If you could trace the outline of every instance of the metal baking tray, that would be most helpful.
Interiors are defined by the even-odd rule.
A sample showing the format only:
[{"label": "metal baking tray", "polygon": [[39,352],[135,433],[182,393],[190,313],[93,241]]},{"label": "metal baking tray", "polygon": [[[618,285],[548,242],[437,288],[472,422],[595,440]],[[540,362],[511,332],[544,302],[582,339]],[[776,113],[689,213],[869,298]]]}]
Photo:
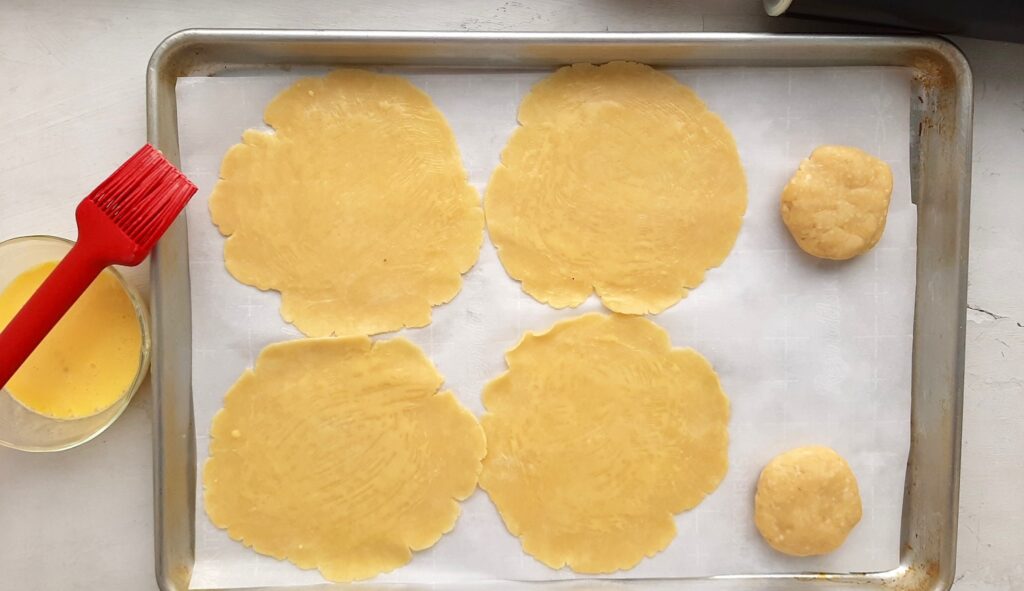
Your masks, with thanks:
[{"label": "metal baking tray", "polygon": [[[963,378],[972,123],[972,78],[965,57],[950,43],[934,37],[898,37],[690,33],[477,33],[195,29],[177,32],[158,45],[147,68],[147,139],[174,162],[179,162],[175,85],[178,77],[215,75],[241,69],[347,65],[394,65],[476,69],[549,68],[576,62],[602,62],[625,59],[666,67],[811,67],[896,66],[912,70],[910,159],[912,198],[919,208],[912,383],[911,441],[903,506],[900,566],[887,572],[855,573],[738,574],[701,578],[600,581],[596,579],[540,583],[490,582],[457,585],[462,588],[584,588],[627,585],[643,589],[785,589],[798,588],[923,590],[949,588],[953,581],[957,524]],[[160,242],[152,257],[154,484],[156,577],[161,590],[188,590],[194,558],[196,459],[191,386],[191,322],[187,232],[183,215]]]}]

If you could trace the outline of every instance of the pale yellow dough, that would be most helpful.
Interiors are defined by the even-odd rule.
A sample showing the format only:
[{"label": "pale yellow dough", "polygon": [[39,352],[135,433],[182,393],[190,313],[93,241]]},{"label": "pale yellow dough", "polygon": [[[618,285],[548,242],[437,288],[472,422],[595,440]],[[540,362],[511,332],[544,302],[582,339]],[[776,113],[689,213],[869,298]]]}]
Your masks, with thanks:
[{"label": "pale yellow dough", "polygon": [[883,161],[859,149],[845,146],[820,146],[813,151],[809,158],[803,160],[782,193],[781,212],[785,224],[801,249],[815,257],[838,260],[849,259],[870,250],[879,240],[884,230],[893,186],[893,179],[890,167]]},{"label": "pale yellow dough", "polygon": [[727,471],[729,402],[710,363],[695,350],[672,348],[666,331],[645,318],[593,313],[557,323],[542,334],[528,333],[506,356],[509,370],[486,386],[482,397],[488,413],[481,420],[489,444],[480,483],[497,507],[510,533],[519,537],[525,551],[553,569],[567,566],[582,573],[605,573],[628,568],[666,548],[676,535],[673,515],[692,508],[717,487]]},{"label": "pale yellow dough", "polygon": [[614,62],[600,66],[580,64],[562,68],[534,86],[519,108],[520,127],[514,132],[488,185],[485,202],[488,229],[505,269],[532,297],[558,308],[578,306],[594,291],[610,310],[631,314],[657,313],[676,303],[703,280],[706,270],[721,264],[735,243],[746,207],[746,183],[736,145],[726,125],[691,90],[668,75],[638,63]]},{"label": "pale yellow dough", "polygon": [[247,370],[227,393],[224,407],[213,420],[209,457],[203,473],[205,508],[212,522],[255,551],[292,562],[302,568],[317,568],[328,580],[347,581],[369,578],[408,563],[412,551],[428,548],[453,527],[460,510],[457,502],[474,492],[485,451],[484,433],[473,415],[449,392],[436,393],[443,379],[417,346],[403,339],[373,342],[364,337],[295,340],[271,345],[261,351],[254,370]]},{"label": "pale yellow dough", "polygon": [[755,502],[755,524],[767,543],[780,552],[795,556],[809,556],[829,553],[839,548],[862,516],[862,507],[856,477],[846,461],[835,450],[820,446],[808,446],[791,450],[775,457],[763,470],[758,481]]},{"label": "pale yellow dough", "polygon": [[212,219],[227,238],[224,254],[228,271],[242,283],[282,292],[281,315],[309,336],[373,334],[429,324],[432,306],[449,301],[461,288],[461,275],[475,263],[482,240],[483,216],[477,192],[468,183],[454,137],[445,120],[427,95],[400,77],[343,68],[322,77],[301,79],[276,97],[266,109],[265,120],[276,132],[245,131],[243,142],[228,150],[209,203]]}]

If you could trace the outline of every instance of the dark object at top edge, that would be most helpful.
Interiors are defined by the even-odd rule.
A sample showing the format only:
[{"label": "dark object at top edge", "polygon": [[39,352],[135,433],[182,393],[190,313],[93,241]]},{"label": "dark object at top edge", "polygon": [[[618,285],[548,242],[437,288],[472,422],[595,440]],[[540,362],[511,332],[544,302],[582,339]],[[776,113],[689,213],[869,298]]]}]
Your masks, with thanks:
[{"label": "dark object at top edge", "polygon": [[984,39],[1024,43],[1024,0],[768,0],[764,0],[766,11],[773,16],[801,16],[853,22],[878,24],[933,33],[959,35]]}]

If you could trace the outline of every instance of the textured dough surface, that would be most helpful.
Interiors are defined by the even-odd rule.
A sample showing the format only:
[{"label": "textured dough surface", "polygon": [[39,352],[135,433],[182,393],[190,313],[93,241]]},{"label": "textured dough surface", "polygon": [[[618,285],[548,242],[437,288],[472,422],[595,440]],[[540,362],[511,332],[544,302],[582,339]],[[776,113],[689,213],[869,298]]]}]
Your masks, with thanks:
[{"label": "textured dough surface", "polygon": [[506,271],[532,297],[558,308],[578,306],[594,291],[610,310],[630,314],[657,313],[671,306],[702,282],[706,270],[721,264],[735,243],[746,207],[746,182],[734,139],[721,119],[709,110],[692,90],[651,67],[625,61],[598,66],[582,63],[562,68],[534,86],[519,108],[519,123],[486,190],[485,205],[488,229]]},{"label": "textured dough surface", "polygon": [[281,292],[283,318],[310,336],[373,334],[429,324],[432,306],[451,300],[461,288],[461,275],[475,263],[482,242],[483,216],[478,194],[468,183],[453,134],[427,95],[400,77],[343,68],[320,78],[303,78],[277,96],[267,107],[264,118],[276,133],[249,130],[225,156],[218,181],[208,202],[213,221],[227,238],[223,255],[229,272],[242,283]]},{"label": "textured dough surface", "polygon": [[803,160],[782,193],[781,212],[785,224],[800,248],[809,254],[821,258],[839,260],[849,259],[870,250],[879,240],[884,230],[893,186],[893,177],[890,167],[883,161],[857,148],[827,145],[816,148],[808,158]]},{"label": "textured dough surface", "polygon": [[460,511],[458,503],[474,491],[486,447],[483,432],[475,417],[449,392],[436,393],[443,379],[417,346],[403,339],[372,343],[367,337],[301,339],[270,345],[261,352],[254,370],[247,370],[227,393],[224,408],[215,416],[211,431],[210,456],[204,468],[204,507],[213,523],[256,552],[288,560],[302,568],[317,568],[328,580],[347,581],[369,578],[408,563],[412,551],[428,548],[453,527]]},{"label": "textured dough surface", "polygon": [[791,450],[775,457],[763,470],[758,481],[755,502],[755,523],[762,536],[775,549],[788,555],[803,556],[826,554],[840,547],[862,516],[862,506],[856,478],[847,462],[834,450],[821,446],[808,446]]},{"label": "textured dough surface", "polygon": [[497,507],[509,532],[519,537],[525,551],[553,569],[567,566],[582,573],[605,573],[628,568],[666,548],[676,535],[673,515],[694,507],[718,486],[727,471],[729,402],[710,363],[695,350],[672,348],[666,331],[644,318],[592,313],[560,322],[542,334],[529,333],[505,356],[510,369],[487,385],[482,398],[488,411],[481,420],[489,444],[480,483]]}]

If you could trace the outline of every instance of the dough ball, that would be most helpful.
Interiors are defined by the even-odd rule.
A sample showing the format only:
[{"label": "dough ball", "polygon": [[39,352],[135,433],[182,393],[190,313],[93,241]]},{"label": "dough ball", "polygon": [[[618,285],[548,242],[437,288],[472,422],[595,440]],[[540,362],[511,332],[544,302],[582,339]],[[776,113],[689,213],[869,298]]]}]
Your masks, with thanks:
[{"label": "dough ball", "polygon": [[893,184],[892,170],[885,162],[857,148],[827,145],[816,148],[808,158],[803,160],[782,193],[781,210],[783,221],[802,250],[819,258],[843,260],[862,254],[872,248],[879,240],[884,230]]},{"label": "dough ball", "polygon": [[510,533],[519,537],[524,551],[555,570],[566,565],[581,573],[606,573],[630,568],[667,547],[676,535],[674,514],[693,508],[717,487],[727,471],[729,402],[710,363],[693,349],[672,348],[666,331],[645,318],[591,313],[557,323],[543,334],[528,333],[506,356],[509,370],[485,386],[483,398],[487,411],[481,421],[489,444],[479,485],[488,492]]},{"label": "dough ball", "polygon": [[461,289],[461,275],[476,262],[483,236],[483,214],[477,193],[468,181],[451,128],[428,96],[403,78],[344,68],[322,77],[301,79],[278,95],[267,107],[264,118],[274,133],[251,130],[226,154],[208,205],[213,221],[226,237],[224,256],[227,269],[241,283],[281,292],[281,315],[308,336],[372,334],[428,325],[432,306],[450,301]]},{"label": "dough ball", "polygon": [[215,416],[211,430],[210,455],[203,471],[205,509],[212,522],[236,540],[262,554],[288,560],[302,568],[318,568],[325,578],[339,582],[366,579],[408,563],[412,551],[427,549],[453,527],[460,510],[458,502],[474,491],[486,447],[482,429],[473,415],[449,392],[438,392],[443,379],[418,347],[403,339],[372,342],[366,337],[297,340],[270,345],[260,353],[254,369],[246,371],[227,393],[223,409]]},{"label": "dough ball", "polygon": [[808,446],[791,450],[775,457],[763,470],[758,481],[755,502],[755,521],[757,528],[769,545],[783,553],[795,556],[809,556],[829,553],[839,548],[862,517],[862,506],[856,478],[847,462],[834,450],[821,446]]},{"label": "dough ball", "polygon": [[656,313],[669,308],[702,282],[706,271],[723,263],[736,240],[746,207],[746,181],[735,142],[726,125],[691,90],[668,75],[638,63],[614,62],[600,66],[579,64],[562,68],[535,85],[519,106],[519,127],[511,138],[488,185],[485,200],[488,229],[506,271],[531,297],[557,308],[576,307],[595,292],[610,310],[630,314]]}]

